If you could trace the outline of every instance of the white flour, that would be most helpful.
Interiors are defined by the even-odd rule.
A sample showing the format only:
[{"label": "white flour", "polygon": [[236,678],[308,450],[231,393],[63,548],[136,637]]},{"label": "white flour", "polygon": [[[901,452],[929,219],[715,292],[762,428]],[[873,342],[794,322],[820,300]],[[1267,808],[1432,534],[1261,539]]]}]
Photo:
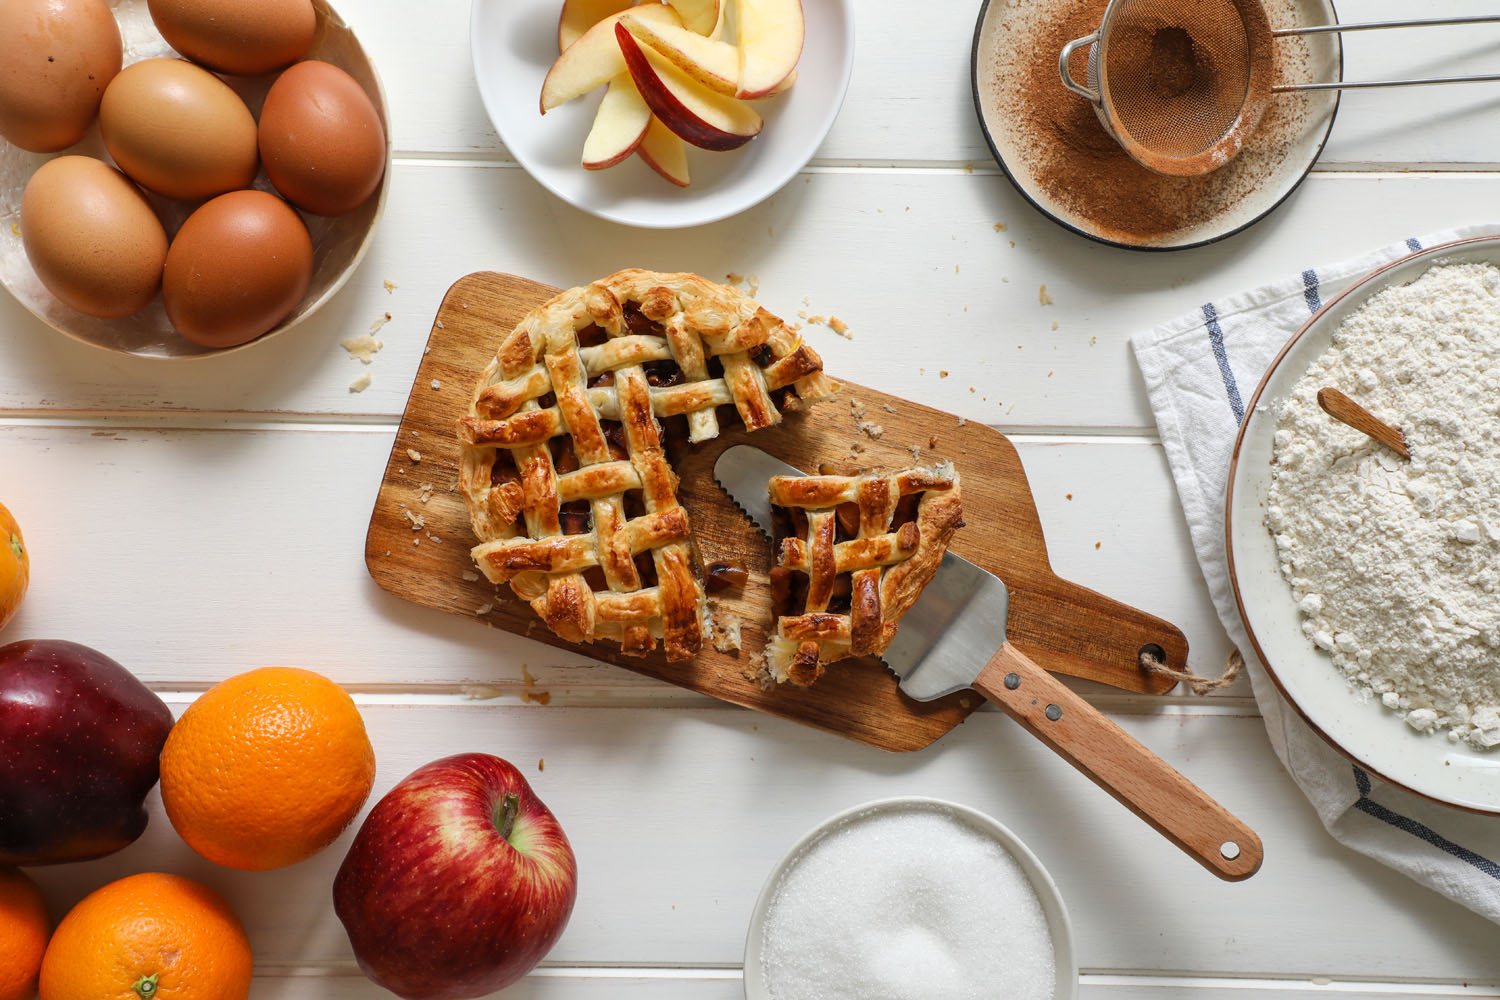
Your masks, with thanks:
[{"label": "white flour", "polygon": [[[1486,749],[1500,744],[1500,270],[1488,264],[1437,265],[1408,286],[1385,289],[1342,323],[1329,348],[1298,383],[1278,415],[1267,517],[1285,575],[1302,610],[1304,632],[1333,659],[1357,690],[1372,694],[1418,731],[1447,730],[1450,739]],[[1379,418],[1404,430],[1412,456],[1410,463],[1321,412],[1314,396],[1323,385],[1341,389]]]}]

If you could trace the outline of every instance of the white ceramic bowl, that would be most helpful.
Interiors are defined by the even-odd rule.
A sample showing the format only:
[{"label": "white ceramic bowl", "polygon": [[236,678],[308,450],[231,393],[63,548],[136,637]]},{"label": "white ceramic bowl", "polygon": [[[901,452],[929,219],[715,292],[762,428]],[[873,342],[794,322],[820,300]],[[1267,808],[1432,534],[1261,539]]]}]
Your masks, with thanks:
[{"label": "white ceramic bowl", "polygon": [[[375,106],[386,133],[386,170],[377,193],[355,211],[335,218],[322,218],[299,211],[312,236],[316,263],[309,289],[295,311],[273,330],[246,344],[220,349],[201,347],[176,334],[168,320],[160,296],[136,315],[115,321],[87,316],[61,303],[42,286],[26,258],[18,228],[20,200],[27,181],[40,165],[57,155],[80,153],[109,161],[96,123],[80,143],[58,154],[30,154],[0,139],[0,283],[27,309],[52,328],[86,344],[115,352],[154,358],[198,358],[244,349],[290,330],[311,316],[346,283],[369,247],[390,187],[391,141],[385,93],[371,61],[353,32],[326,0],[312,0],[318,17],[318,33],[306,58],[328,62],[346,71],[360,84]],[[154,29],[145,0],[111,0],[125,46],[125,66],[149,58],[178,56]],[[274,75],[255,78],[225,78],[257,116]],[[194,206],[147,193],[171,237]],[[252,186],[274,192],[262,169]]]},{"label": "white ceramic bowl", "polygon": [[636,156],[602,172],[583,169],[579,156],[604,88],[541,115],[538,102],[543,80],[557,55],[556,28],[562,0],[474,0],[471,10],[471,49],[475,76],[484,106],[508,151],[535,180],[563,200],[602,219],[644,228],[684,228],[721,220],[752,207],[782,188],[813,156],[834,123],[854,68],[853,0],[804,0],[806,36],[795,85],[786,93],[754,103],[766,122],[760,135],[736,151],[714,152],[688,147],[691,186],[681,189],[664,180]]},{"label": "white ceramic bowl", "polygon": [[[1076,1000],[1078,993],[1078,970],[1072,925],[1061,896],[1051,876],[1025,844],[996,819],[969,807],[935,798],[911,796],[875,800],[838,813],[817,826],[798,841],[776,865],[765,882],[752,913],[744,957],[744,988],[746,1000],[770,1000],[761,963],[764,921],[780,883],[816,843],[834,831],[868,819],[904,812],[936,812],[952,817],[991,840],[1016,860],[1036,893],[1049,927],[1054,951],[1056,982],[1053,1000]],[[1004,945],[998,928],[994,937],[998,948]]]},{"label": "white ceramic bowl", "polygon": [[1271,456],[1278,408],[1314,360],[1326,350],[1337,327],[1375,293],[1387,287],[1408,283],[1439,262],[1485,262],[1500,266],[1500,238],[1485,238],[1440,245],[1411,255],[1371,273],[1326,304],[1280,352],[1252,398],[1233,453],[1226,502],[1226,542],[1231,579],[1240,613],[1255,649],[1277,687],[1294,708],[1332,746],[1369,773],[1432,800],[1478,812],[1500,814],[1500,753],[1477,751],[1448,741],[1443,733],[1419,734],[1377,701],[1357,698],[1341,671],[1302,633],[1300,615],[1290,587],[1280,573],[1275,543],[1263,521],[1270,482]]}]

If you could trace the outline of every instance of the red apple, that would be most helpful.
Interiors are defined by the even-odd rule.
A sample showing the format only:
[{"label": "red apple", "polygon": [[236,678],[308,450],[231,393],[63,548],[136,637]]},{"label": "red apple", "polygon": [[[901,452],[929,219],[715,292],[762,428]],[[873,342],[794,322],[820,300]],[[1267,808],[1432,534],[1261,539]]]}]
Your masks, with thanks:
[{"label": "red apple", "polygon": [[514,765],[490,754],[468,753],[437,760],[408,775],[377,803],[360,828],[338,872],[333,889],[335,911],[345,928],[360,967],[372,981],[408,1000],[464,1000],[500,990],[520,979],[548,953],[566,926],[576,898],[576,860],[563,830]]},{"label": "red apple", "polygon": [[40,865],[98,858],[127,846],[143,833],[148,818],[142,801],[158,780],[160,751],[174,722],[164,702],[116,661],[88,647],[65,641],[31,640],[0,646],[0,865]]},{"label": "red apple", "polygon": [[760,133],[763,123],[760,115],[749,105],[706,88],[684,74],[664,56],[641,44],[624,25],[617,22],[613,26],[624,62],[650,110],[668,128],[687,142],[701,148],[718,151],[739,148]]}]

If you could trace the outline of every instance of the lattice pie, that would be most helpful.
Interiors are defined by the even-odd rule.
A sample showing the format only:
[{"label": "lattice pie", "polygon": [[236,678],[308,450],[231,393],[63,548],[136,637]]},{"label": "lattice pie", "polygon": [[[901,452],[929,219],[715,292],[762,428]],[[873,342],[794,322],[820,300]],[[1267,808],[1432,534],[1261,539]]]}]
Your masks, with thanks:
[{"label": "lattice pie", "polygon": [[573,642],[609,638],[630,655],[645,655],[661,640],[668,660],[690,660],[702,645],[704,594],[687,511],[680,505],[669,451],[679,441],[699,442],[717,436],[721,421],[736,419],[751,431],[778,423],[783,411],[831,392],[833,383],[821,374],[821,360],[792,330],[749,297],[696,275],[627,270],[559,295],[527,315],[505,339],[482,377],[469,415],[460,421],[461,483],[479,545],[471,551],[478,567],[494,583],[507,583],[560,636]]},{"label": "lattice pie", "polygon": [[849,476],[774,476],[769,483],[777,564],[770,575],[776,628],[767,646],[767,664],[775,680],[807,686],[823,673],[826,664],[846,657],[883,654],[896,634],[898,620],[913,605],[938,568],[954,532],[963,525],[959,477],[951,465]]}]

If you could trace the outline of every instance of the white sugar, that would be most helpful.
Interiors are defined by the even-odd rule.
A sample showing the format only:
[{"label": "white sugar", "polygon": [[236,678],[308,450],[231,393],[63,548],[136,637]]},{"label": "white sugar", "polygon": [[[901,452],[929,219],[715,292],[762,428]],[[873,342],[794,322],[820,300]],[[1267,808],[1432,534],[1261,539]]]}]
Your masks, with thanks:
[{"label": "white sugar", "polygon": [[949,811],[936,807],[889,813],[874,812],[857,815],[811,845],[784,874],[765,916],[761,957],[765,986],[775,1000],[1051,1000],[1055,987],[1054,950],[1041,903],[1018,862],[997,843]]}]

